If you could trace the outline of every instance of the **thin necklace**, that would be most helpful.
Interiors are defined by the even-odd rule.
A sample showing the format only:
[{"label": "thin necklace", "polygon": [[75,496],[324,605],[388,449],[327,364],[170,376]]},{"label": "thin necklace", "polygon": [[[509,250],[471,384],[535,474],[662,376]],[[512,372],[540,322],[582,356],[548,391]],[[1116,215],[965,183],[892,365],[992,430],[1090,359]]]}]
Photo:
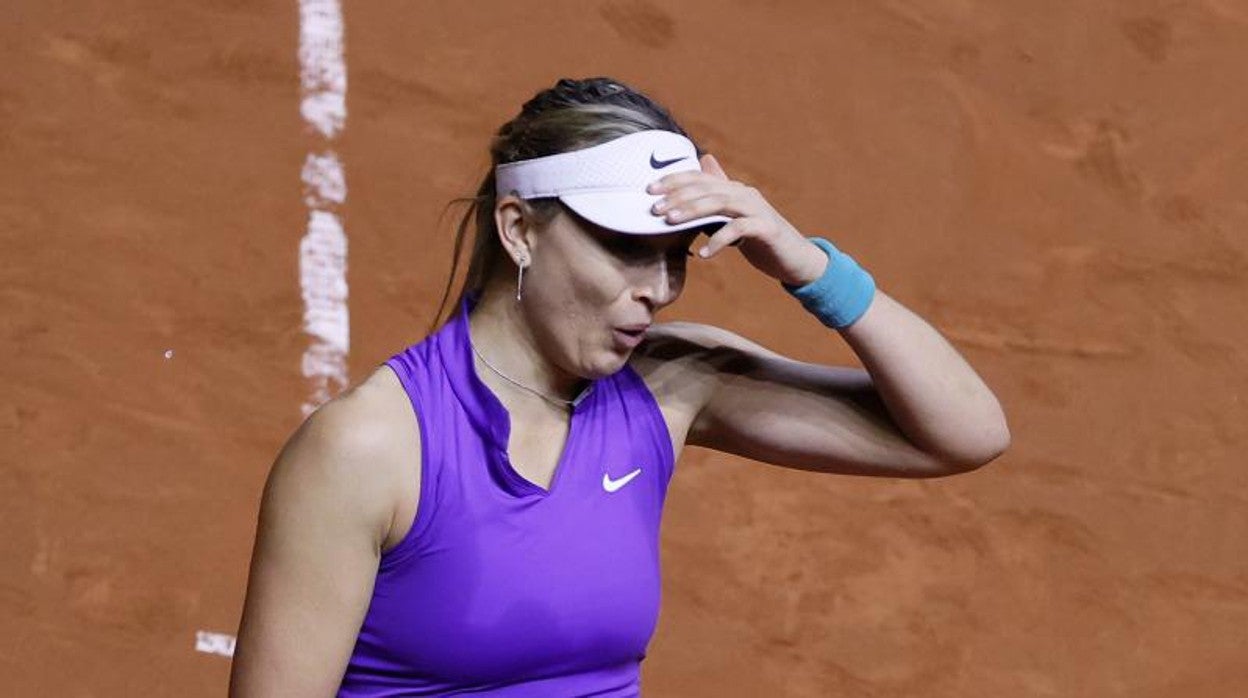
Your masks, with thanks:
[{"label": "thin necklace", "polygon": [[470,346],[475,356],[488,368],[501,378],[516,386],[545,400],[556,406],[566,409],[571,409],[581,400],[579,395],[577,399],[571,400],[566,400],[548,395],[524,384],[510,377],[494,366],[470,343]]}]

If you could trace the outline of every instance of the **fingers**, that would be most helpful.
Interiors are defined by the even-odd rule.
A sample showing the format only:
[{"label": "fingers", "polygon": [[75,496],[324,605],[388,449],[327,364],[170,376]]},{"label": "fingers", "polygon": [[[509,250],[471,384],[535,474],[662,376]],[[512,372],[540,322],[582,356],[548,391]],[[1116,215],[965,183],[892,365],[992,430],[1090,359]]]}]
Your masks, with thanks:
[{"label": "fingers", "polygon": [[726,247],[733,246],[739,243],[745,235],[745,228],[737,221],[733,221],[720,228],[697,253],[700,258],[709,259],[713,257]]},{"label": "fingers", "polygon": [[763,233],[767,226],[760,223],[774,213],[759,191],[742,183],[730,180],[714,156],[708,153],[699,158],[703,171],[689,171],[666,176],[646,187],[649,193],[664,196],[653,206],[653,213],[663,216],[671,224],[713,215],[725,215],[735,220],[720,228],[697,253],[701,259],[710,259],[726,247],[738,245],[748,237]]},{"label": "fingers", "polygon": [[688,185],[672,192],[653,205],[653,212],[666,218],[670,224],[715,212],[722,211],[729,201],[729,197],[721,188],[702,185]]},{"label": "fingers", "polygon": [[709,181],[703,178],[669,190],[666,196],[653,206],[653,213],[664,216],[670,224],[715,214],[737,216],[757,215],[763,211],[753,189],[739,183],[720,180]]}]

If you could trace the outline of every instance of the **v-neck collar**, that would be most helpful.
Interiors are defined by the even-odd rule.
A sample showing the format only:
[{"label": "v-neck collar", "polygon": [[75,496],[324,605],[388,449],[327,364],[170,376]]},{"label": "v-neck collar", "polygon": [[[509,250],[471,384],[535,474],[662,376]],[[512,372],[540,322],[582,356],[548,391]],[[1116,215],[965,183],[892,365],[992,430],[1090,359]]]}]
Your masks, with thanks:
[{"label": "v-neck collar", "polygon": [[594,400],[596,381],[589,384],[570,411],[568,432],[548,490],[521,476],[510,463],[507,452],[511,425],[510,414],[497,396],[477,375],[469,328],[469,314],[478,301],[477,297],[470,295],[465,298],[456,315],[447,325],[438,347],[439,356],[450,380],[452,388],[474,427],[482,436],[493,457],[489,459],[494,474],[500,478],[506,489],[517,495],[538,493],[546,496],[554,492],[566,464],[567,456],[572,450],[578,416],[586,410]]}]

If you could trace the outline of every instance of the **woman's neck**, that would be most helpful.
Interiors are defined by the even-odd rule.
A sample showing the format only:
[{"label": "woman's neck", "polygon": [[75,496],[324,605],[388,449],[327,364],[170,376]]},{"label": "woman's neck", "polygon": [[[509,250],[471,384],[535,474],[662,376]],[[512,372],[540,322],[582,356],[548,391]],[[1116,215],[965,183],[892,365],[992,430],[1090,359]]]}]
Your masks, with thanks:
[{"label": "woman's neck", "polygon": [[[518,302],[505,289],[487,287],[469,317],[470,339],[477,354],[478,376],[498,395],[522,395],[526,392],[513,383],[518,383],[533,392],[545,396],[547,402],[555,401],[566,402],[573,400],[583,387],[584,379],[561,369],[542,353]],[[534,399],[538,396],[530,393],[526,396]]]}]

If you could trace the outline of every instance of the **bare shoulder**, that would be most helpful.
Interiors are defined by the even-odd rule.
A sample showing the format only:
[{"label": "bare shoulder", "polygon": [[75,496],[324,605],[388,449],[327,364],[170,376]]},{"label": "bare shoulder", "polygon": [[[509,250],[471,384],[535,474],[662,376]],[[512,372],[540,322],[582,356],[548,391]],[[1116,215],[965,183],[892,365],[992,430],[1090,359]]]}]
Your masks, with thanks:
[{"label": "bare shoulder", "polygon": [[634,367],[649,382],[653,378],[657,384],[681,374],[683,380],[712,382],[714,374],[725,372],[744,372],[753,363],[764,358],[784,358],[762,346],[733,332],[715,326],[689,322],[672,322],[655,325],[647,333],[646,340],[640,345],[631,362]]},{"label": "bare shoulder", "polygon": [[688,322],[673,322],[654,325],[648,330],[645,341],[639,346],[630,359],[630,364],[642,378],[659,404],[678,453],[684,443],[690,428],[717,389],[726,373],[745,372],[762,356],[773,355],[770,351],[734,333],[715,326]]},{"label": "bare shoulder", "polygon": [[[641,345],[634,366],[644,376],[651,374],[658,376],[657,384],[664,377],[681,372],[702,377],[701,381],[714,388],[725,383],[764,379],[770,381],[812,387],[818,385],[839,390],[859,391],[870,387],[870,382],[864,371],[857,368],[815,365],[798,361],[767,348],[743,336],[719,327],[697,323],[675,322],[657,325],[648,333],[646,342]],[[670,361],[672,365],[664,369],[663,364]]]},{"label": "bare shoulder", "polygon": [[414,424],[410,403],[398,379],[390,369],[381,367],[364,381],[318,408],[290,438],[274,465],[265,492],[279,488],[303,492],[333,492],[339,506],[349,508],[338,512],[369,529],[380,546],[389,535],[401,505],[401,494],[409,490],[404,480],[420,469],[411,467],[412,453],[420,454],[419,433]]},{"label": "bare shoulder", "polygon": [[397,378],[385,368],[315,411],[290,438],[275,461],[265,485],[246,596],[231,675],[231,696],[330,695],[340,682],[369,603],[380,554],[394,522],[404,464],[416,430],[404,423],[403,416],[412,414]]},{"label": "bare shoulder", "polygon": [[653,326],[630,361],[659,402],[674,438],[697,440],[697,424],[705,425],[707,413],[725,409],[748,412],[784,386],[798,391],[860,396],[871,389],[870,377],[861,369],[810,364],[791,359],[740,335],[716,326],[685,322],[674,322]]},{"label": "bare shoulder", "polygon": [[628,363],[645,381],[656,397],[676,389],[682,380],[696,381],[705,374],[704,363],[709,351],[709,343],[704,335],[717,328],[693,323],[678,322],[653,325],[647,332],[645,339],[632,354]]},{"label": "bare shoulder", "polygon": [[405,393],[398,379],[389,368],[379,368],[364,381],[321,406],[307,419],[287,445],[335,456],[331,459],[317,458],[316,461],[331,461],[322,465],[354,470],[367,467],[367,463],[374,462],[395,450],[396,437],[409,425],[411,410]]}]

